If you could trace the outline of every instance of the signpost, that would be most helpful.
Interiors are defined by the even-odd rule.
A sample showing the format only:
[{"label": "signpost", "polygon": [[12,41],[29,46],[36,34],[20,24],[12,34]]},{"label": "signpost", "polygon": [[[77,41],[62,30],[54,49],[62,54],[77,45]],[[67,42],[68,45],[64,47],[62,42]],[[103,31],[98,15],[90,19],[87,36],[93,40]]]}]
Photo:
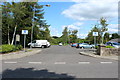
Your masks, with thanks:
[{"label": "signpost", "polygon": [[26,39],[26,35],[28,34],[28,30],[22,30],[22,34],[24,34],[24,52],[25,50],[25,45],[26,41],[25,43]]},{"label": "signpost", "polygon": [[96,47],[96,36],[98,36],[98,32],[93,32],[94,40],[94,44]]}]

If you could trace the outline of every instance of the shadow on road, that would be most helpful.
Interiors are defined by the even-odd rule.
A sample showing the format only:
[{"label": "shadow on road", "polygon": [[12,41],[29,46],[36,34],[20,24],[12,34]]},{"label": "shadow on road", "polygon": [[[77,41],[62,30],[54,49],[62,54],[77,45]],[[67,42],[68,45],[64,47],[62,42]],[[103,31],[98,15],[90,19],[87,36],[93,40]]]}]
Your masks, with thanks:
[{"label": "shadow on road", "polygon": [[64,80],[68,79],[66,80],[74,80],[75,78],[75,77],[67,75],[68,74],[58,74],[54,72],[47,72],[49,71],[45,69],[41,70],[34,70],[34,68],[18,68],[14,70],[12,70],[8,69],[3,72],[2,76],[2,80],[19,80],[17,79],[23,80],[23,79],[27,80],[31,80],[30,77],[31,78],[35,78],[33,79],[32,80],[43,80],[43,79],[46,80],[57,80],[55,79],[60,80],[58,79],[62,80],[60,79]]}]

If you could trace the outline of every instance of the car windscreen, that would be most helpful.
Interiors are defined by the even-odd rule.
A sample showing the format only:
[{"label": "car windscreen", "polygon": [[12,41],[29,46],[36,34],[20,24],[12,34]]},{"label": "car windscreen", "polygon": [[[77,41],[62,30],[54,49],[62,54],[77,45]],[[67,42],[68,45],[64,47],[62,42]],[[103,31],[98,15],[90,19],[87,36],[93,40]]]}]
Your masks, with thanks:
[{"label": "car windscreen", "polygon": [[120,43],[113,43],[113,45],[120,45]]}]

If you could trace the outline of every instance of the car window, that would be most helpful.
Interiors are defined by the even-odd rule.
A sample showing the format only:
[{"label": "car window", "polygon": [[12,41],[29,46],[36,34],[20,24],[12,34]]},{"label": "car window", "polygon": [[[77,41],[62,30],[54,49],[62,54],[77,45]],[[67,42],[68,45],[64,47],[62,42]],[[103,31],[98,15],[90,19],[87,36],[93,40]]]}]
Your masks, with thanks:
[{"label": "car window", "polygon": [[120,43],[113,43],[113,45],[120,45]]},{"label": "car window", "polygon": [[35,41],[32,41],[32,43],[36,43],[36,39]]}]

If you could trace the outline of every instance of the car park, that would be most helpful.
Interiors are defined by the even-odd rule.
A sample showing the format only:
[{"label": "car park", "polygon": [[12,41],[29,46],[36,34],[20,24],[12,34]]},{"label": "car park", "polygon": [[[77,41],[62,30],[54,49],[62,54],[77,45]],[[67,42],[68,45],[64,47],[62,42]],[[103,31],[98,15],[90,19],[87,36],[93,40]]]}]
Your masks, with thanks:
[{"label": "car park", "polygon": [[112,46],[116,48],[120,48],[120,43],[116,42],[106,42],[106,44],[104,45],[108,46]]},{"label": "car park", "polygon": [[82,43],[78,44],[77,48],[83,48],[81,49],[86,48],[94,48],[94,45],[90,45],[87,43]]}]

